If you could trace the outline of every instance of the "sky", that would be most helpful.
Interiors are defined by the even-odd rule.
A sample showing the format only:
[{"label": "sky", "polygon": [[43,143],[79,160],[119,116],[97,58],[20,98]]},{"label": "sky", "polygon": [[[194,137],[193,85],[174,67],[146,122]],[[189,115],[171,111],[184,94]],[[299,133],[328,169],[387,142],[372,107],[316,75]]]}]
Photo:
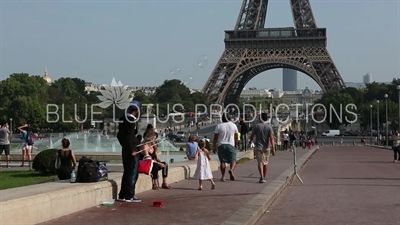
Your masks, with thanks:
[{"label": "sky", "polygon": [[[63,1],[53,0],[44,1],[0,0],[0,80],[6,79],[11,73],[24,72],[34,75],[43,75],[46,65],[50,76],[53,80],[63,77],[77,77],[96,84],[110,84],[113,77],[125,85],[136,86],[159,86],[167,79],[179,79],[187,83],[190,88],[202,88],[214,68],[224,49],[224,30],[233,30],[242,2],[241,0],[176,1],[168,0],[150,1],[100,1]],[[310,0],[318,28],[327,28],[328,50],[345,82],[362,82],[362,76],[370,72],[374,81],[387,82],[400,77],[400,0],[346,0]],[[289,0],[269,0],[266,27],[293,27],[293,23]],[[260,74],[251,80],[246,87],[269,88],[282,89],[282,69],[275,69]],[[320,89],[316,82],[304,74],[298,72],[298,88]]]}]

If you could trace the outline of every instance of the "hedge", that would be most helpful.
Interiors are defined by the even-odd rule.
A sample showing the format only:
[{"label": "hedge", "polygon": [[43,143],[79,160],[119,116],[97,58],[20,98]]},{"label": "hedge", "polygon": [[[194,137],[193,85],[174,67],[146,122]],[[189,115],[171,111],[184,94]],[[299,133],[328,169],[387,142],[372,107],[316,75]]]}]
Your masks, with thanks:
[{"label": "hedge", "polygon": [[52,162],[54,161],[56,153],[57,153],[58,149],[49,149],[41,151],[39,154],[36,155],[36,156],[33,161],[33,162],[32,166],[35,171],[38,171],[44,175],[54,175],[57,173],[56,172],[53,167]]}]

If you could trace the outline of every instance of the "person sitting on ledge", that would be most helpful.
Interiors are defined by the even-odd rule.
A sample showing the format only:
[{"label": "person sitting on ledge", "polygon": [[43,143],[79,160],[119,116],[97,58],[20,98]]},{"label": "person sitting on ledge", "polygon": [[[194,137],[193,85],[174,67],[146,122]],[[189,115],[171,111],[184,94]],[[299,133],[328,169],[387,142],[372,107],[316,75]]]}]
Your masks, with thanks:
[{"label": "person sitting on ledge", "polygon": [[57,170],[57,175],[60,181],[61,180],[67,180],[71,178],[71,172],[75,170],[76,166],[76,158],[74,152],[69,148],[70,146],[70,142],[67,138],[63,138],[61,142],[62,142],[62,149],[58,150],[58,157],[60,157],[61,164],[59,168]]},{"label": "person sitting on ledge", "polygon": [[186,144],[186,154],[188,159],[191,160],[195,160],[196,158],[196,154],[198,147],[198,142],[195,141],[195,137],[194,135],[190,135],[189,137],[189,141]]},{"label": "person sitting on ledge", "polygon": [[167,182],[168,172],[168,164],[160,159],[159,156],[156,142],[157,136],[155,132],[149,132],[151,133],[147,133],[145,138],[144,139],[144,143],[141,147],[143,151],[141,153],[139,157],[139,160],[143,160],[144,158],[149,156],[152,158],[153,162],[153,167],[151,173],[153,185],[153,190],[157,190],[159,189],[158,182],[159,171],[162,170],[162,175],[163,181],[161,187],[163,189],[171,189]]}]

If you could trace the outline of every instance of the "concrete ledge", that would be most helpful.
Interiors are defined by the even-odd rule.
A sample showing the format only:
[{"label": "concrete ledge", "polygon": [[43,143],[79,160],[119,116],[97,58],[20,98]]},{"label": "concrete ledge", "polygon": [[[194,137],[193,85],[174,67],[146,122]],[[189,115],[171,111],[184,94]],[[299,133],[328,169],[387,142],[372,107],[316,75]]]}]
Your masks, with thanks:
[{"label": "concrete ledge", "polygon": [[[122,177],[121,173],[110,173],[108,181],[93,183],[69,183],[69,181],[52,182],[4,190],[0,190],[0,225],[14,225],[18,224],[31,225],[44,222],[82,210],[101,204],[103,200],[116,198],[118,193]],[[170,165],[168,177],[169,183],[178,182],[193,176],[196,168],[197,161],[185,161],[187,162],[175,163]],[[146,191],[151,190],[152,184],[150,177],[146,175],[141,174],[136,185],[136,193],[140,193]],[[246,157],[252,159],[254,158],[253,151],[238,152],[238,159]],[[210,162],[212,171],[218,170],[219,162],[215,160]],[[23,212],[23,216],[17,216],[22,214]]]},{"label": "concrete ledge", "polygon": [[[284,172],[280,175],[268,185],[258,194],[254,197],[235,213],[227,220],[222,224],[227,225],[252,225],[256,224],[259,219],[269,207],[272,203],[281,193],[289,183],[289,182],[294,175],[294,168],[290,167]],[[317,147],[315,147],[309,152],[308,152],[299,159],[297,160],[298,168],[298,172],[302,168],[310,157],[317,151]]]}]

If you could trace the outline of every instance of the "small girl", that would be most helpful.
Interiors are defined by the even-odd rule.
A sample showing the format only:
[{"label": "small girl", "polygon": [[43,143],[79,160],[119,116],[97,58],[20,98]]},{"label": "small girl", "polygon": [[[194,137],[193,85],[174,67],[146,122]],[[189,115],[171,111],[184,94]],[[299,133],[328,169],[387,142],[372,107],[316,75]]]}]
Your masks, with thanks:
[{"label": "small girl", "polygon": [[199,186],[198,190],[202,190],[202,181],[205,180],[210,180],[211,184],[212,184],[211,189],[215,189],[215,184],[213,180],[213,177],[209,161],[211,160],[211,157],[209,152],[205,147],[205,142],[201,139],[198,144],[198,148],[196,154],[197,159],[198,157],[197,167],[195,172],[194,177],[199,180]]}]

